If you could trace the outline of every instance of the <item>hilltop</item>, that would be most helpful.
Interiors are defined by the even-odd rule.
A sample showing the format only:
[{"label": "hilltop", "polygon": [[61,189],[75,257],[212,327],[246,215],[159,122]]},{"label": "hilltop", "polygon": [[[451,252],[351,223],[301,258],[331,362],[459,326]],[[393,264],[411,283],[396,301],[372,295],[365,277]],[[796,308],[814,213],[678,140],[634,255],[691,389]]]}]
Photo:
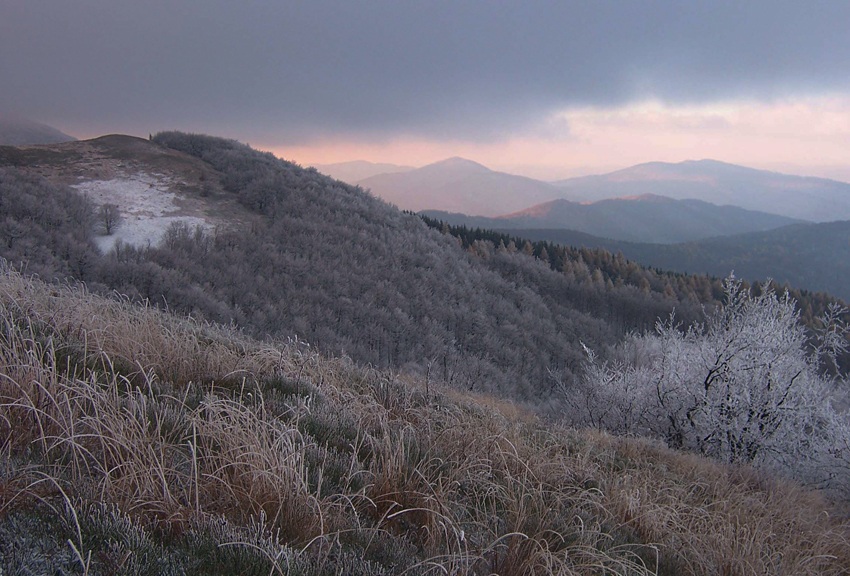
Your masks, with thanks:
[{"label": "hilltop", "polygon": [[207,164],[190,155],[162,149],[141,138],[123,135],[107,135],[95,139],[36,146],[0,147],[0,165],[12,166],[19,173],[43,179],[55,186],[69,186],[98,206],[108,202],[116,205],[122,216],[122,224],[111,234],[95,238],[102,251],[107,253],[116,242],[142,247],[159,244],[167,228],[173,223],[182,223],[194,228],[199,225],[208,230],[215,228],[230,229],[245,225],[253,216],[221,188],[219,181],[221,175]]}]

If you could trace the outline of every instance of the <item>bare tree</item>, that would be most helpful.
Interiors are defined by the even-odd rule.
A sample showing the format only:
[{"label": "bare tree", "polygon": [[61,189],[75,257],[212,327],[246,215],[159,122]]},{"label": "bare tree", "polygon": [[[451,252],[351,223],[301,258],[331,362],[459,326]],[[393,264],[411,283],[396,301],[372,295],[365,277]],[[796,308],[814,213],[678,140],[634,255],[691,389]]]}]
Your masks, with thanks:
[{"label": "bare tree", "polygon": [[123,217],[118,206],[112,203],[106,203],[101,205],[98,211],[98,217],[103,233],[108,236],[112,234],[117,226],[122,222]]}]

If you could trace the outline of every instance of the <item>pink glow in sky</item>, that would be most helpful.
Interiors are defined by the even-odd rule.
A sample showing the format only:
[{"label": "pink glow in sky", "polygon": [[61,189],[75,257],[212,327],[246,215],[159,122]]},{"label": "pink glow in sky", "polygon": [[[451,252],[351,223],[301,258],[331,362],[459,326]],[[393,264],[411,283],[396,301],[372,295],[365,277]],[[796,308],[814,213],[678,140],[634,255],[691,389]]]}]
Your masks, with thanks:
[{"label": "pink glow in sky", "polygon": [[754,167],[850,179],[848,113],[850,109],[850,1],[788,2],[749,0],[738,2],[688,2],[684,0],[519,2],[426,2],[313,0],[297,3],[250,0],[230,2],[148,0],[144,2],[41,0],[0,1],[0,114],[32,119],[81,138],[111,133],[146,135],[163,130],[198,132],[236,139],[305,164],[361,160],[419,166],[453,156],[462,156],[496,169],[548,179],[625,167],[642,162],[710,158]]},{"label": "pink glow in sky", "polygon": [[276,154],[306,165],[362,160],[419,166],[454,156],[465,157],[497,170],[550,180],[591,173],[599,173],[651,161],[675,162],[708,158],[758,168],[850,181],[850,96],[839,95],[782,100],[770,103],[743,101],[694,106],[671,105],[650,101],[618,108],[571,108],[552,115],[547,123],[514,136],[487,143],[399,137],[388,141],[374,142],[341,139],[321,141],[308,145],[271,148]]}]

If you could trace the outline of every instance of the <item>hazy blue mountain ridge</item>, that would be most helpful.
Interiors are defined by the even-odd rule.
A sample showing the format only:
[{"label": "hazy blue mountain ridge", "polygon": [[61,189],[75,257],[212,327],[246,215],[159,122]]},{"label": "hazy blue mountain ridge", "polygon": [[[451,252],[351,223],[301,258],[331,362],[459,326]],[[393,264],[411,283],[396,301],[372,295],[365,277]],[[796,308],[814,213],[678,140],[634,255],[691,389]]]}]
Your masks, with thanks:
[{"label": "hazy blue mountain ridge", "polygon": [[431,210],[423,211],[427,215],[449,222],[502,230],[519,229],[567,229],[602,237],[625,241],[659,243],[673,243],[746,232],[765,230],[799,222],[790,218],[728,206],[718,206],[698,200],[676,200],[655,195],[644,195],[636,198],[621,198],[584,204],[562,200],[556,200],[534,206],[522,211],[494,218],[474,217]]},{"label": "hazy blue mountain ridge", "polygon": [[[716,236],[764,230],[797,222],[850,219],[850,184],[826,179],[795,176],[744,167],[711,160],[688,161],[677,164],[652,162],[606,174],[582,177],[551,183],[491,170],[481,164],[461,158],[452,158],[417,169],[391,174],[380,174],[361,180],[357,183],[379,197],[405,210],[465,214],[471,217],[504,218],[503,224],[475,219],[476,225],[506,228],[569,228],[599,236],[639,242],[681,242]],[[670,200],[686,201],[678,205]]]},{"label": "hazy blue mountain ridge", "polygon": [[562,190],[563,197],[575,201],[596,201],[604,199],[647,194],[656,194],[678,199],[697,199],[719,205],[732,205],[751,210],[767,212],[797,219],[821,222],[850,219],[850,183],[821,178],[797,176],[745,167],[712,160],[700,160],[677,163],[650,162],[606,174],[581,177],[552,182]]}]

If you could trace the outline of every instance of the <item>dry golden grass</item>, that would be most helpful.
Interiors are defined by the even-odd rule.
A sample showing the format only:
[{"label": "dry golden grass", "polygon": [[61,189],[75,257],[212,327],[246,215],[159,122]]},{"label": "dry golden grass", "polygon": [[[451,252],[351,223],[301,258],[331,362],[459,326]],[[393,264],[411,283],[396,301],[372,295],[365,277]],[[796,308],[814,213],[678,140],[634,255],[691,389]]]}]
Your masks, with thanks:
[{"label": "dry golden grass", "polygon": [[[187,558],[231,554],[215,566],[219,573],[252,573],[245,568],[263,563],[265,573],[582,575],[604,574],[847,574],[850,561],[847,526],[831,518],[829,505],[817,495],[744,469],[723,467],[643,441],[548,425],[499,401],[470,397],[401,375],[356,366],[346,359],[324,359],[299,342],[271,346],[254,342],[236,332],[181,319],[117,299],[103,299],[78,288],[50,286],[5,270],[0,277],[0,525],[21,513],[62,516],[77,568],[94,574],[145,562],[141,546],[178,547]],[[132,526],[138,538],[129,544],[102,526]]]}]

